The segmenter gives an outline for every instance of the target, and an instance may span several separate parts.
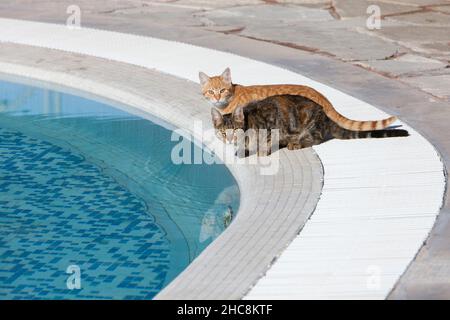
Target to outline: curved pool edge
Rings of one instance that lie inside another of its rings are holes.
[[[174,280],[155,298],[160,299],[241,299],[267,270],[280,253],[295,237],[304,225],[314,210],[321,192],[322,182],[322,166],[314,151],[310,149],[305,151],[293,152],[280,151],[280,173],[273,176],[261,176],[257,165],[227,165],[239,185],[241,198],[239,210],[233,223],[211,244]],[[71,89],[90,94],[90,98],[106,97],[106,101],[115,101],[142,110],[190,133],[194,134],[192,127],[192,120],[197,119],[210,122],[209,106],[205,105],[199,110],[197,84],[153,71],[86,56],[75,58],[91,61],[97,70],[84,71],[77,75],[72,75],[68,72],[52,71],[50,65],[44,68],[22,64],[0,62],[0,72],[13,76],[24,77],[44,82],[51,88],[70,92]],[[65,53],[40,49],[47,56],[51,54],[66,56],[66,61],[74,58]],[[180,100],[174,87],[191,89]],[[138,81],[143,81],[156,85],[136,90]],[[122,77],[123,72],[134,73],[134,83]],[[37,48],[23,47],[35,56]],[[100,78],[98,72],[102,64],[104,69]],[[198,291],[191,290],[194,286]],[[182,112],[185,116],[179,117]],[[274,216],[275,209],[278,214]],[[111,64],[116,64],[114,69]]]
[[[325,298],[385,298],[413,258],[428,235],[441,206],[445,183],[443,167],[436,150],[420,135],[408,127],[414,135],[404,142],[414,142],[406,147],[397,141],[373,143],[359,149],[365,153],[376,150],[387,156],[369,161],[375,168],[360,166],[361,158],[352,161],[358,170],[350,183],[345,183],[349,172],[345,170],[343,175],[339,175],[339,162],[348,160],[338,154],[349,152],[355,143],[346,146],[333,143],[315,148],[324,163],[326,175],[324,196],[312,218],[319,218],[309,222],[298,238],[304,246],[292,245],[282,255],[289,251],[297,257],[310,252],[309,248],[319,245],[323,237],[312,243],[305,241],[312,227],[324,231],[324,222],[354,234],[357,240],[367,238],[369,245],[381,250],[369,251],[370,261],[361,268],[357,261],[361,254],[360,249],[342,235],[335,235],[347,241],[334,242],[332,236],[328,241],[329,246],[309,255],[308,268],[304,269],[305,261],[300,264],[303,269],[297,272],[288,265],[299,265],[298,258],[294,264],[291,257],[283,263],[277,262],[257,287],[271,289],[250,292],[250,297]],[[270,71],[273,76],[272,82],[287,81],[302,82],[321,90],[346,115],[356,118],[378,118],[386,115],[375,108],[336,90],[289,71],[252,60],[212,50],[149,38],[82,28],[76,41],[65,40],[61,43],[55,42],[61,34],[69,35],[66,27],[47,24],[1,19],[7,30],[13,26],[18,35],[10,33],[6,37],[9,41],[88,54],[148,67],[155,67],[149,56],[155,56],[157,69],[188,78],[193,78],[192,66],[201,66],[207,72],[213,68],[204,58],[205,54],[218,56],[241,70],[239,77],[244,83],[255,82],[255,78],[261,79],[258,74]],[[170,56],[171,66],[165,64],[161,54],[169,47],[200,53],[188,68],[179,68],[180,63],[193,55]],[[338,248],[341,259],[337,268],[322,262],[321,257]],[[120,41],[131,45],[115,51],[107,50],[108,46],[104,41]],[[407,160],[402,168],[377,165],[387,160],[399,160]],[[368,288],[366,283],[374,276],[381,279],[381,286]],[[376,243],[381,235],[379,227],[388,227],[385,243]],[[404,240],[402,250],[397,252],[390,244],[394,240]],[[143,42],[143,50],[135,57],[131,48],[136,48],[136,41]],[[332,213],[342,220],[342,225],[324,218]],[[355,276],[350,278],[344,271],[346,267],[357,268]],[[31,37],[44,31],[53,37]],[[370,221],[377,218],[380,223],[373,230]],[[292,283],[307,283],[308,287],[294,287]],[[413,201],[411,205],[405,205],[407,193]],[[355,189],[364,201],[355,201]],[[358,215],[357,212],[368,208],[368,215]],[[354,223],[353,219],[364,220],[365,224]],[[376,268],[375,273],[368,271],[367,266]],[[390,218],[379,213],[392,212]],[[282,279],[289,274],[289,284]],[[351,215],[345,216],[345,210],[351,210]],[[340,279],[345,279],[346,285],[339,284]],[[424,200],[419,204],[416,200],[422,196]],[[151,52],[147,45],[156,45]],[[395,220],[394,230],[388,228]],[[403,188],[408,184],[412,184],[413,188]],[[397,263],[390,264],[393,256]],[[340,200],[345,206],[336,205]],[[330,203],[335,205],[330,212]],[[343,196],[337,191],[340,187]],[[385,208],[378,207],[381,202]],[[420,171],[425,166],[426,172]],[[277,269],[280,274],[273,273]],[[311,270],[315,272],[311,278]],[[368,231],[367,236],[362,230]],[[399,224],[405,221],[409,224]]]

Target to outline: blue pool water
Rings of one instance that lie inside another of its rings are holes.
[[[172,128],[155,119],[145,119],[130,109],[114,106],[73,95],[18,83],[0,81],[0,299],[151,299],[176,276],[224,230],[228,207],[237,212],[239,204],[239,191],[235,180],[223,164],[186,164],[176,165],[171,160],[171,150],[179,141],[171,141]],[[80,288],[70,286],[75,275],[80,281]],[[67,272],[71,265],[79,269],[79,275]],[[192,144],[192,153],[198,147]]]

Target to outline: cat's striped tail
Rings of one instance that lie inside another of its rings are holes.
[[[343,128],[354,131],[362,131],[381,130],[387,128],[398,119],[394,116],[385,119],[372,121],[362,121],[352,120],[345,117],[340,114],[334,109],[330,110],[324,110],[327,116]]]
[[[327,116],[341,127],[348,130],[357,131],[362,131],[381,130],[386,128],[393,124],[397,119],[394,115],[390,117],[385,119],[372,121],[361,121],[349,119],[341,114],[334,108],[329,100],[320,94],[320,95],[316,97],[318,101],[315,102],[318,103],[322,106],[324,111]]]
[[[394,123],[398,119],[394,116],[385,119],[372,121],[363,121],[353,120],[346,117],[342,115],[336,110],[328,99],[323,95],[319,92],[312,88],[304,86],[299,94],[300,94],[312,100],[322,106],[324,111],[327,116],[341,127],[349,130],[356,131],[361,131],[380,130],[385,129]]]
[[[380,138],[401,137],[405,137],[409,136],[408,130],[398,129],[379,130],[361,131],[353,131],[342,128],[336,125],[333,131],[333,136],[338,139],[348,139],[371,138]]]

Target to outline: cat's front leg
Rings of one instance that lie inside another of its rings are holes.
[[[235,154],[238,158],[245,158],[250,156],[250,151],[248,149],[238,148],[237,147]]]
[[[269,156],[271,154],[271,150],[269,149],[267,150],[258,150],[257,154],[259,158],[260,157]]]
[[[306,135],[300,139],[299,144],[300,144],[302,149],[304,148],[308,148],[313,146],[314,145],[318,144],[315,140],[315,138],[311,135]]]
[[[270,156],[272,153],[273,152],[278,150],[280,146],[279,143],[274,143],[271,138],[271,136],[269,136],[268,141],[267,139],[266,143],[261,143],[258,148],[257,154],[259,157],[266,156]]]
[[[295,142],[291,142],[287,144],[287,149],[290,150],[297,150],[302,148],[302,146],[299,141]]]
[[[285,145],[288,150],[297,150],[302,148],[301,138],[299,134],[295,134],[295,135],[288,136],[286,140],[287,144]]]

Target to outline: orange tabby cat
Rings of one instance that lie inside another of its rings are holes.
[[[221,76],[210,77],[201,71],[199,74],[200,82],[203,94],[214,106],[220,109],[223,114],[227,114],[232,112],[239,106],[245,106],[252,102],[262,100],[270,96],[283,95],[287,94],[294,95],[299,95],[308,98],[321,106],[328,117],[340,126],[346,129],[356,131],[380,130],[386,128],[396,121],[396,117],[390,117],[386,119],[374,121],[358,121],[349,119],[338,113],[334,108],[327,98],[313,88],[301,85],[265,85],[245,86],[233,84],[231,78],[231,72],[228,67]]]

